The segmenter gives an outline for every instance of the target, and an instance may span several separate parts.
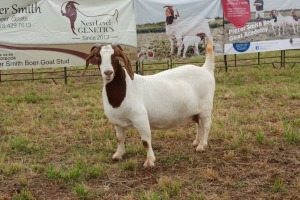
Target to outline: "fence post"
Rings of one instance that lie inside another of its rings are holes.
[[[258,52],[258,63],[256,64],[260,65],[260,52]]]
[[[2,82],[2,71],[0,69],[0,82]]]
[[[34,69],[32,67],[32,81],[34,81]]]
[[[228,70],[227,61],[227,55],[225,53],[224,58],[225,72],[229,71]]]
[[[143,66],[144,60],[142,60],[141,65],[141,75],[145,74],[144,73],[144,64]]]
[[[281,64],[280,68],[284,67],[285,69],[285,50],[281,50]]]
[[[67,67],[64,67],[64,76],[65,84],[67,84]]]
[[[236,65],[237,63],[237,55],[235,53],[234,55],[235,67],[238,65]]]

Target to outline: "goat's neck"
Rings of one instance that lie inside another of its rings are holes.
[[[121,66],[118,62],[118,64],[116,68],[115,76],[113,80],[105,85],[106,92],[108,100],[108,101],[112,107],[116,108],[120,106],[124,99],[126,95],[126,76],[125,71]]]

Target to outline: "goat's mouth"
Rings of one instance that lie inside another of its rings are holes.
[[[103,78],[107,81],[112,81],[113,77],[114,76],[104,76]]]

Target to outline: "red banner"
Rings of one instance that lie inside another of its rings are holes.
[[[251,17],[250,9],[250,5],[249,0],[222,0],[223,7],[224,11],[224,17],[236,27],[238,28],[242,28],[243,27],[247,24]]]

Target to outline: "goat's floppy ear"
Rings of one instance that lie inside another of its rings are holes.
[[[96,44],[98,45],[93,45],[93,47],[92,47],[88,56],[86,59],[86,66],[84,70],[81,74],[81,76],[84,75],[89,65],[91,59],[95,57],[97,58],[97,63],[99,66],[100,62],[99,64],[100,60],[100,52],[102,45]]]
[[[129,59],[127,55],[125,54],[120,46],[121,45],[117,45],[116,47],[115,45],[115,50],[117,51],[117,55],[122,58],[125,65],[125,68],[128,74],[133,81],[134,79],[134,73]]]

